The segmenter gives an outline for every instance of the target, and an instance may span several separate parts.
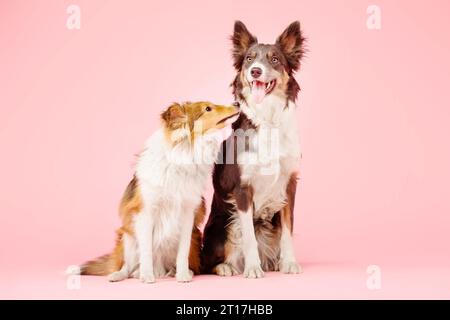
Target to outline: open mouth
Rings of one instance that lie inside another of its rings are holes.
[[[271,93],[275,87],[276,83],[275,79],[268,82],[264,82],[256,80],[252,81],[251,83],[251,87],[252,95],[256,103],[261,103],[265,96]]]
[[[234,122],[235,119],[233,119],[239,115],[239,112],[236,113],[222,119],[219,121],[218,121],[216,125],[222,124],[224,123],[228,124],[232,122]]]

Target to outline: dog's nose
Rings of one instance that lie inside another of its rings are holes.
[[[260,77],[262,73],[262,69],[258,67],[255,67],[251,69],[251,76],[254,78],[258,78]]]
[[[240,103],[236,101],[236,103],[235,101],[232,105],[238,108],[240,108]]]

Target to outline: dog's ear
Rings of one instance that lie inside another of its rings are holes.
[[[240,21],[236,21],[234,25],[234,32],[231,38],[233,45],[232,55],[233,57],[234,66],[238,71],[241,69],[242,63],[248,50],[253,44],[257,43],[257,38],[250,33],[244,24]]]
[[[177,103],[174,103],[164,111],[161,115],[162,120],[163,120],[168,128],[175,129],[180,127],[184,123],[187,121],[187,116],[185,110],[183,106]]]
[[[304,41],[305,39],[302,34],[299,21],[294,21],[296,22],[291,23],[277,39],[276,44],[282,51],[286,58],[290,68],[295,71],[300,67],[300,60],[304,53]]]

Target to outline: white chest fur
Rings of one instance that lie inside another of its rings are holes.
[[[290,102],[287,108],[282,99],[275,97],[266,97],[262,105],[254,106],[244,106],[243,110],[246,114],[258,127],[252,134],[248,134],[249,140],[249,147],[248,152],[240,153],[237,159],[240,165],[242,182],[250,184],[254,191],[255,218],[270,218],[286,204],[286,188],[292,174],[297,171],[300,158],[300,149],[294,103]]]
[[[175,245],[178,239],[183,215],[188,214],[186,210],[194,209],[200,204],[206,183],[211,174],[213,164],[219,145],[217,141],[204,139],[193,145],[180,145],[174,148],[170,147],[165,140],[163,132],[159,131],[152,136],[147,143],[147,148],[141,155],[137,164],[136,171],[143,202],[144,212],[148,212],[152,215],[154,223],[153,234],[153,244],[155,248],[168,248],[171,244]],[[196,153],[201,153],[201,157],[196,158]]]

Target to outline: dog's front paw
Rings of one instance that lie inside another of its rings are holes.
[[[189,269],[182,271],[177,271],[176,274],[176,280],[179,282],[188,282],[192,281],[193,276],[193,272]]]
[[[164,278],[162,277],[166,276],[167,272],[164,267],[161,266],[159,267],[154,268],[154,273],[156,278]]]
[[[108,281],[112,282],[116,282],[121,281],[127,278],[128,278],[128,276],[126,272],[121,271],[117,271],[108,275]]]
[[[140,274],[139,269],[134,270],[131,274],[131,277],[136,279],[140,279]]]
[[[170,277],[175,277],[176,273],[176,269],[174,268],[170,268],[167,272],[165,276]]]
[[[218,264],[215,268],[215,273],[220,276],[232,276],[236,274],[237,274],[237,272],[230,264],[226,263],[220,263],[222,264]]]
[[[141,269],[140,272],[139,278],[141,282],[146,283],[154,283],[155,281],[155,277],[153,273],[154,272],[143,272]]]
[[[281,261],[280,264],[279,269],[280,267],[280,272],[287,274],[297,274],[302,272],[302,267],[294,260],[292,261]]]
[[[260,265],[254,265],[247,267],[247,266],[245,267],[244,274],[245,277],[251,279],[262,278],[264,275],[264,273]]]

